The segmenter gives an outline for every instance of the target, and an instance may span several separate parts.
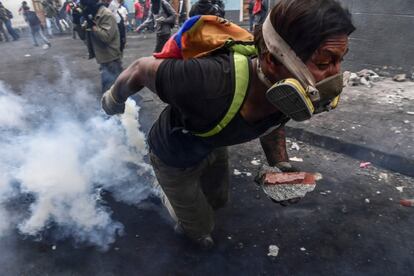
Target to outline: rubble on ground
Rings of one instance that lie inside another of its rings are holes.
[[[385,79],[385,77],[382,77],[374,71],[372,70],[367,69],[363,69],[362,71],[356,72],[345,71],[343,74],[343,84],[345,87],[350,86],[355,86],[364,85],[369,88],[373,87],[375,82]],[[406,74],[396,74],[392,79],[393,81],[398,82],[404,82],[408,80],[409,80]],[[411,77],[411,80],[414,80],[414,72]]]
[[[273,257],[277,257],[279,252],[279,247],[275,245],[269,245],[269,251],[267,255]]]

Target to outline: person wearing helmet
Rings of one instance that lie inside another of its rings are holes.
[[[162,101],[168,104],[148,134],[151,162],[160,185],[165,195],[163,201],[182,232],[203,248],[213,247],[214,210],[224,206],[228,200],[229,170],[227,146],[243,143],[259,137],[270,167],[289,162],[285,147],[284,124],[291,119],[301,121],[309,119],[315,114],[335,107],[342,88],[340,80],[341,63],[348,50],[348,36],[355,30],[350,13],[334,0],[282,0],[277,3],[261,26],[256,27],[254,37],[257,56],[244,57],[229,51],[219,51],[205,57],[186,59],[156,59],[152,57],[144,57],[137,60],[120,75],[113,86],[102,96],[102,107],[108,115],[123,113],[126,99],[146,87],[158,95]],[[246,93],[240,98],[237,79],[240,74],[244,75]],[[223,123],[229,112],[233,113],[230,120]]]

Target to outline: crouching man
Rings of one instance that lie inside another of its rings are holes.
[[[202,247],[208,248],[214,245],[211,234],[214,227],[214,210],[226,204],[229,184],[229,170],[227,146],[238,144],[259,138],[270,166],[279,166],[284,170],[291,170],[285,144],[284,124],[289,120],[303,121],[309,119],[312,115],[336,107],[342,87],[341,61],[348,50],[348,37],[355,29],[351,21],[350,13],[334,0],[281,0],[272,10],[263,25],[255,30],[254,41],[258,56],[247,56],[231,51],[217,51],[205,57],[188,59],[158,59],[147,57],[138,59],[119,76],[112,88],[105,93],[102,99],[102,105],[107,114],[123,113],[126,99],[146,87],[158,95],[162,101],[168,104],[151,129],[148,139],[151,161],[157,178],[166,196],[164,202],[178,226],[187,236]]]

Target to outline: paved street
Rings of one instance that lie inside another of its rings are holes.
[[[231,175],[230,203],[216,213],[216,227],[213,235],[218,246],[210,252],[200,251],[172,230],[172,224],[158,199],[152,196],[135,206],[116,201],[109,193],[104,195],[106,206],[113,211],[113,218],[125,226],[123,235],[119,236],[107,251],[80,243],[75,244],[70,237],[59,241],[53,231],[59,230],[52,227],[33,237],[21,235],[15,230],[0,238],[0,275],[303,275],[413,275],[414,268],[414,207],[404,207],[399,204],[401,198],[414,198],[413,157],[413,128],[414,116],[407,113],[413,111],[414,87],[412,82],[394,84],[389,78],[371,88],[359,87],[346,89],[339,109],[322,115],[305,124],[289,123],[291,137],[288,142],[290,156],[303,158],[303,162],[294,163],[305,171],[322,173],[323,177],[318,183],[317,188],[296,205],[283,207],[270,201],[253,180],[259,166],[250,162],[255,159],[262,163],[265,159],[258,141],[231,147],[231,171],[237,170],[245,173]],[[92,60],[87,60],[85,45],[67,36],[53,38],[51,49],[32,48],[28,37],[16,43],[0,44],[1,62],[0,78],[10,89],[23,98],[30,96],[25,94],[27,83],[35,81],[57,84],[66,68],[70,73],[72,86],[65,93],[71,93],[86,82],[90,84],[90,93],[96,96],[96,106],[90,108],[98,108],[100,95],[98,65]],[[164,105],[150,91],[144,90],[135,99],[141,107],[140,121],[146,134]],[[124,68],[138,57],[151,54],[155,40],[153,34],[145,39],[135,35],[129,37],[124,59]],[[385,94],[391,95],[394,88],[402,96],[391,103],[382,100]],[[270,244],[279,246],[278,257],[267,256]],[[369,161],[373,164],[364,169],[360,168],[361,161]],[[291,146],[295,143],[300,149]]]

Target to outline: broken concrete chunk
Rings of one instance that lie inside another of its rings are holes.
[[[407,207],[414,207],[414,199],[401,199],[400,202],[401,205]]]
[[[303,198],[307,193],[313,191],[316,186],[316,182],[314,174],[302,172],[295,172],[293,173],[266,173],[263,178],[262,183],[262,187],[265,193],[271,198],[276,201],[283,201],[291,199]]]
[[[394,81],[398,82],[402,82],[406,81],[406,74],[398,74],[394,76],[393,79]]]

